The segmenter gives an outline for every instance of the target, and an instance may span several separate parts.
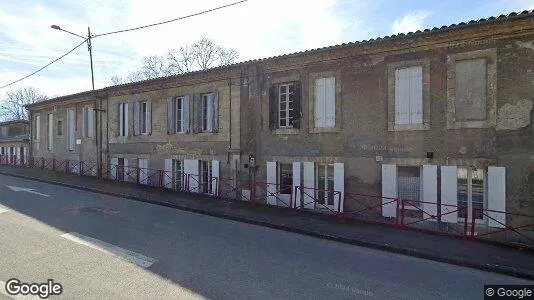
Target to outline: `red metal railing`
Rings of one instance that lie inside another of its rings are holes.
[[[73,173],[82,176],[95,176],[101,179],[125,181],[157,188],[197,193],[204,193],[229,200],[248,201],[257,204],[295,209],[300,208],[317,210],[339,217],[366,222],[386,224],[408,229],[434,233],[445,234],[527,248],[534,250],[534,216],[524,214],[473,208],[469,217],[467,207],[457,205],[437,204],[433,202],[418,201],[352,193],[343,193],[332,190],[323,190],[301,186],[283,185],[258,181],[212,177],[206,182],[200,179],[198,175],[129,166],[105,164],[98,168],[96,163],[50,157],[23,157],[0,155],[0,164],[24,166],[55,171]],[[459,219],[458,215],[467,216]]]

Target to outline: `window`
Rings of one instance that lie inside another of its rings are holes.
[[[68,131],[68,150],[73,151],[75,147],[75,110],[73,109],[68,109],[67,113]]]
[[[398,166],[397,169],[397,194],[399,199],[404,200],[410,200],[414,201],[405,207],[409,210],[411,206],[417,207],[421,207],[420,199],[421,201],[420,194],[421,190],[420,167],[415,166]]]
[[[48,126],[47,127],[47,149],[48,151],[52,151],[53,143],[53,129],[54,125],[53,120],[53,114],[48,114],[47,117]]]
[[[173,159],[172,162],[172,187],[173,189],[182,190],[183,188],[183,178],[184,170],[183,161],[175,159]]]
[[[457,167],[457,173],[458,183],[457,181],[458,205],[459,209],[458,213],[458,217],[463,218],[467,218],[471,220],[473,208],[475,208],[475,219],[482,220],[483,218],[483,211],[486,207],[485,203],[486,193],[486,172],[483,168],[467,167]],[[467,217],[464,209],[460,209],[463,207],[467,207]]]
[[[200,128],[200,132],[216,132],[218,128],[218,118],[217,113],[218,105],[216,97],[214,93],[206,94],[201,95],[200,111],[201,117]]]
[[[315,80],[315,117],[314,121],[315,127],[320,128],[328,128],[335,127],[335,80],[334,76],[329,78],[320,78]]]
[[[40,140],[40,115],[36,115],[35,118],[35,139],[36,141]]]
[[[152,122],[151,119],[151,101],[142,101],[134,103],[134,135],[144,134],[143,135],[151,133]]]
[[[87,106],[83,108],[83,119],[84,137],[88,138],[92,138],[94,129],[93,126],[93,111],[92,107],[88,106]]]
[[[270,89],[269,102],[270,107],[269,110],[269,126],[271,130],[276,129],[300,128],[301,111],[300,98],[300,82],[291,82],[289,83],[285,83],[272,85]]]
[[[418,124],[423,124],[423,81],[422,72],[423,68],[420,66],[415,66],[413,67],[403,68],[395,70],[395,124],[399,125]]]
[[[199,182],[200,192],[203,193],[210,193],[213,189],[213,185],[215,184],[213,180],[212,171],[212,162],[210,161],[200,161],[199,164]]]
[[[127,136],[128,134],[128,103],[120,103],[119,106],[119,136]]]
[[[179,97],[173,98],[168,100],[168,133],[184,133],[188,132],[189,128],[189,100],[187,96],[183,97]]]
[[[325,206],[330,207],[334,206],[334,164],[317,164],[315,169],[316,173],[315,175],[316,185],[316,192],[317,204],[320,204],[318,208],[324,207]]]
[[[58,120],[57,123],[57,134],[58,136],[62,136],[63,134],[63,122],[62,120]]]
[[[292,190],[293,179],[292,168],[293,168],[292,164],[288,164],[280,163],[278,166],[278,180],[277,182],[278,186],[279,194],[287,194],[287,195],[291,194]]]

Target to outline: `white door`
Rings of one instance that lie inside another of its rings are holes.
[[[140,175],[139,181],[140,183],[145,185],[148,184],[148,175],[149,177],[148,170],[148,159],[146,158],[140,158],[138,159],[139,177]]]
[[[315,175],[316,181],[316,198],[315,209],[323,209],[334,210],[335,198],[336,196],[334,192],[334,164],[317,164],[315,169],[316,173]]]

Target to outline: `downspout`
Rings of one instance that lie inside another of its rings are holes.
[[[30,122],[29,135],[29,145],[28,156],[27,160],[29,164],[30,161],[29,157],[33,157],[33,117],[32,111],[28,109],[28,117]]]
[[[110,160],[109,141],[109,95],[107,95],[106,102],[106,153],[106,161],[109,165]],[[125,125],[128,126],[128,124]]]
[[[230,154],[232,147],[232,105],[231,90],[232,86],[231,79],[228,79],[229,95],[229,144],[227,154],[227,162],[229,165],[230,161]]]

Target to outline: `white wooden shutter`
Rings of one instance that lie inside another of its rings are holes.
[[[126,158],[124,158],[124,175],[123,179],[124,181],[128,181],[129,179],[129,172],[130,172],[128,164],[128,159]]]
[[[122,132],[124,124],[123,114],[124,108],[124,103],[119,103],[118,110],[119,120],[118,132],[118,136],[123,136],[123,132]]]
[[[53,150],[53,142],[54,138],[53,137],[54,121],[53,114],[48,114],[48,130],[47,134],[48,138],[48,148],[51,150]]]
[[[339,208],[339,212],[343,212],[344,200],[344,164],[342,163],[334,163],[334,190],[340,192],[340,194],[338,198],[337,194],[334,199],[334,210],[338,211],[338,206]]]
[[[301,193],[300,191],[296,191],[296,187],[301,185],[301,163],[299,162],[293,162],[293,168],[292,173],[293,177],[292,190],[293,200],[293,204],[292,202],[293,207],[300,207],[301,200],[300,195],[301,197]]]
[[[134,131],[134,135],[139,135],[140,129],[140,103],[141,102],[138,101],[134,102],[133,117],[133,123]]]
[[[138,161],[138,167],[140,170],[139,169],[140,183],[143,184],[148,184],[148,159],[146,158],[139,158]]]
[[[38,140],[40,139],[40,115],[37,115],[36,118],[35,123],[36,121],[36,128],[35,139]]]
[[[211,118],[212,126],[211,131],[215,132],[219,132],[218,131],[219,121],[218,123],[219,114],[218,110],[219,108],[218,97],[218,93],[214,93],[212,97],[212,114]]]
[[[176,113],[174,104],[176,100],[172,98],[168,98],[167,101],[167,134],[171,134],[176,132],[176,122],[175,113]]]
[[[189,133],[189,107],[190,97],[187,95],[183,97],[182,104],[182,132],[187,133]]]
[[[148,100],[147,103],[147,134],[151,134],[152,130],[152,115],[151,100]]]
[[[111,158],[111,165],[109,166],[110,178],[113,180],[115,180],[117,175],[118,162],[118,158]]]
[[[165,189],[166,188],[171,189],[173,188],[172,181],[173,176],[172,171],[173,173],[172,166],[172,159],[165,159],[164,162],[165,174],[163,180]],[[177,176],[179,175],[177,174],[176,174]],[[176,179],[179,180],[179,178]]]
[[[15,147],[15,164],[20,164],[20,147]]]
[[[423,124],[423,99],[422,66],[415,67],[409,68],[411,70],[410,73],[410,124]]]
[[[68,141],[68,150],[74,151],[75,147],[75,112],[73,109],[69,109],[68,112],[68,136],[69,134]]]
[[[397,69],[395,72],[395,123],[400,125],[405,124],[409,124],[410,119],[409,116],[410,107],[409,102],[409,80],[408,75],[406,69]]]
[[[212,160],[212,178],[213,180],[211,184],[211,194],[216,195],[217,193],[217,184],[219,180],[220,174],[220,165],[218,160]]]
[[[314,209],[315,207],[315,162],[303,162],[303,207],[307,209]]]
[[[423,203],[423,212],[424,210],[423,218],[429,220],[436,221],[437,219],[437,165],[423,165],[422,178],[422,194],[423,196],[421,200],[425,202],[431,202],[429,203]],[[432,216],[436,217],[432,219],[428,219]]]
[[[385,217],[396,217],[397,213],[397,207],[396,202],[389,198],[397,198],[397,169],[396,165],[392,164],[382,164],[382,197],[387,197],[387,199],[382,199],[382,215]]]
[[[128,124],[129,118],[129,116],[128,103],[124,103],[124,135],[127,136],[128,136],[128,130],[129,122]]]
[[[325,112],[324,127],[335,127],[335,92],[336,94],[335,85],[335,77],[325,78]]]
[[[87,108],[88,110],[88,137],[93,137],[94,133],[94,112],[92,106]]]
[[[498,212],[492,212],[490,211],[486,214],[490,217],[488,221],[488,226],[493,227],[504,228],[506,223],[506,173],[504,167],[488,167],[488,210],[500,211]]]
[[[325,104],[326,100],[325,93],[325,78],[316,79],[315,84],[315,127],[319,128],[324,127],[325,127]]]
[[[28,160],[27,153],[27,147],[25,147],[23,148],[24,162],[23,160],[24,165],[26,165]]]
[[[276,194],[277,188],[277,163],[275,162],[267,162],[267,175],[266,179],[267,179],[266,185],[267,195],[267,204],[273,205],[277,205],[277,201],[276,197],[271,194]]]
[[[458,216],[457,207],[458,203],[457,198],[457,166],[440,166],[441,174],[441,221],[449,223],[458,223]],[[444,206],[446,205],[452,205],[450,206]]]
[[[184,172],[189,178],[189,191],[191,192],[198,193],[199,191],[199,161],[197,160],[190,160],[186,159],[185,161],[184,159]]]

